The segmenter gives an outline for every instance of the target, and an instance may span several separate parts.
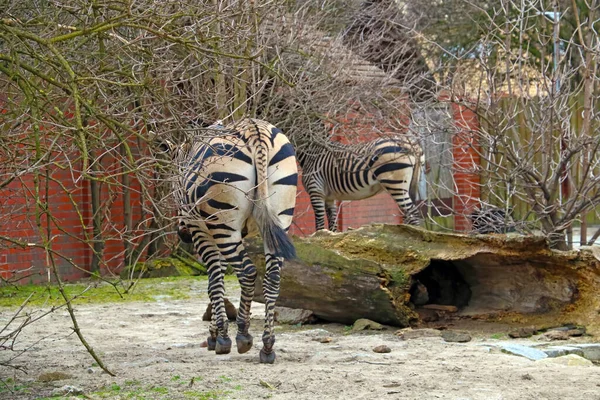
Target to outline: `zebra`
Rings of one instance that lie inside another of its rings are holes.
[[[475,209],[469,216],[472,223],[472,233],[483,234],[498,233],[496,234],[505,233],[516,232],[516,225],[510,214],[510,209],[508,215],[505,210],[494,206],[482,206]]]
[[[309,196],[315,215],[316,231],[325,229],[325,214],[327,215],[329,231],[337,231],[336,221],[337,211],[336,200],[357,200],[369,198],[385,190],[391,195],[404,215],[404,222],[411,225],[417,225],[420,221],[417,208],[411,197],[415,195],[419,181],[421,167],[424,163],[423,152],[417,142],[408,138],[380,138],[369,142],[349,145],[331,141],[324,145],[313,141],[304,149],[298,148],[298,159],[302,172],[302,183]]]
[[[229,354],[232,343],[228,335],[228,324],[224,303],[224,285],[223,276],[228,263],[235,272],[241,285],[241,298],[236,321],[238,329],[236,340],[238,353],[245,353],[252,347],[253,339],[249,332],[251,302],[254,296],[257,271],[247,254],[242,241],[247,224],[254,219],[263,237],[266,262],[263,292],[265,303],[265,322],[262,340],[264,345],[260,352],[260,363],[273,363],[275,359],[274,344],[274,307],[279,294],[281,265],[284,259],[295,258],[295,249],[287,234],[290,227],[295,206],[298,174],[294,148],[282,131],[264,120],[246,119],[227,126],[215,125],[209,129],[216,134],[207,141],[190,143],[178,146],[168,143],[163,147],[178,164],[178,172],[174,179],[175,195],[179,202],[178,233],[182,241],[192,244],[206,268],[209,277],[208,290],[213,312],[207,342],[209,350],[215,350],[216,354]]]

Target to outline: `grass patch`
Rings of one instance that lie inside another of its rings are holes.
[[[13,393],[22,395],[25,394],[29,394],[33,391],[30,386],[26,384],[22,384],[18,383],[12,378],[8,378],[6,379],[0,379],[0,395],[4,396],[4,395]]]
[[[206,400],[218,400],[227,395],[230,392],[218,390],[213,391],[188,391],[184,392],[184,396],[189,399]]]
[[[104,387],[95,392],[91,393],[91,397],[86,396],[83,398],[122,399],[146,400],[149,399],[166,399],[170,398],[170,388],[163,386],[149,386],[143,385],[138,381],[126,381],[123,387],[115,383]]]
[[[167,394],[169,391],[169,389],[165,387],[154,387],[150,389],[152,390],[151,391],[156,393],[163,394]]]
[[[151,278],[139,280],[133,289],[128,293],[123,293],[125,287],[130,286],[127,280],[117,285],[119,292],[113,286],[103,282],[89,281],[65,284],[64,288],[69,298],[80,296],[73,302],[77,304],[131,302],[137,301],[144,302],[152,302],[166,299],[173,300],[182,300],[207,294],[207,277],[175,277]],[[20,286],[0,286],[0,307],[18,307],[31,295],[29,306],[57,306],[64,303],[56,284],[33,285],[29,284]],[[226,276],[227,289],[240,287],[235,276]]]

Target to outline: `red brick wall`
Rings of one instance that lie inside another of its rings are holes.
[[[0,210],[3,220],[0,226],[0,265],[0,273],[3,278],[10,278],[18,271],[20,276],[26,276],[22,283],[47,281],[51,276],[49,267],[53,264],[43,248],[44,241],[49,237],[54,262],[64,280],[74,280],[88,276],[92,257],[92,219],[90,181],[81,177],[81,161],[70,164],[76,155],[56,154],[48,169],[50,175],[47,183],[44,177],[46,169],[23,175],[0,190]],[[101,183],[102,235],[106,241],[100,268],[100,274],[118,273],[123,266],[124,245],[122,240],[124,228],[123,188],[117,178],[108,178],[120,171],[120,163],[109,154],[102,157],[102,175],[108,181]],[[133,178],[130,186],[133,220],[140,222],[142,213],[140,183]],[[40,205],[47,208],[47,213],[35,207],[36,187],[39,191]],[[36,186],[35,179],[40,180]]]
[[[311,205],[309,197],[303,186],[300,178],[299,177],[298,186],[298,190],[296,200],[296,205],[292,225],[290,229],[290,234],[298,236],[306,236],[315,232],[315,225],[314,212]],[[298,166],[299,170],[301,177],[301,171]]]
[[[103,158],[102,162],[106,176],[111,176],[108,184],[103,185],[101,194],[103,222],[102,229],[102,236],[105,243],[104,254],[100,267],[102,273],[119,273],[122,267],[125,254],[123,237],[135,236],[143,232],[137,226],[142,220],[142,206],[141,185],[135,177],[130,175],[129,191],[133,225],[133,232],[125,232],[125,210],[124,195],[125,189],[122,185],[122,178],[119,174],[121,170],[121,162],[111,155]],[[133,242],[139,242],[139,238]]]
[[[481,194],[480,179],[478,169],[480,165],[480,148],[477,139],[476,133],[479,127],[478,119],[475,113],[465,105],[453,103],[451,106],[454,120],[457,128],[457,133],[453,138],[453,176],[456,187],[453,199],[454,219],[454,230],[461,232],[469,231],[471,228],[471,222],[467,215],[471,214],[477,204]]]
[[[44,212],[39,219],[40,227],[38,227],[36,217],[36,207],[33,194],[35,187],[33,174],[24,175],[0,191],[2,217],[4,222],[0,226],[0,235],[31,245],[22,248],[18,246],[10,246],[4,240],[0,249],[0,267],[3,271],[3,277],[8,277],[11,271],[23,271],[28,270],[27,275],[32,274],[31,281],[38,281],[47,277],[49,261],[44,250],[38,246],[43,245],[42,234],[44,238],[50,237],[51,247],[55,252],[54,260],[64,278],[73,280],[85,276],[85,272],[75,269],[73,265],[84,266],[89,264],[89,255],[82,249],[81,241],[84,236],[83,228],[76,209],[81,212],[81,205],[86,204],[86,192],[82,185],[84,181],[71,179],[80,176],[66,169],[55,168],[51,172],[47,195],[45,190],[46,182],[42,177],[39,182],[41,204],[48,206],[48,211],[51,216],[50,221]]]
[[[64,168],[52,168],[47,201],[51,215],[56,219],[49,222],[44,217],[40,221],[44,230],[49,226],[53,249],[69,260],[57,257],[56,262],[64,279],[73,280],[87,276],[92,257],[92,251],[90,242],[92,221],[89,181],[82,178],[80,172]],[[0,190],[0,214],[7,217],[0,226],[0,276],[7,278],[15,271],[24,271],[30,268],[33,275],[25,281],[42,281],[47,279],[48,274],[46,254],[42,249],[30,245],[23,248],[10,243],[10,239],[39,244],[41,240],[36,222],[32,190],[34,177],[29,173]],[[475,114],[464,106],[453,104],[452,109],[459,132],[454,139],[454,160],[453,171],[458,192],[453,201],[456,214],[455,224],[456,230],[469,230],[470,224],[464,214],[469,214],[479,198],[479,180],[476,168],[479,164],[477,153],[477,143],[473,132],[478,126]],[[123,264],[124,248],[122,237],[124,230],[124,215],[123,190],[120,184],[120,177],[112,178],[112,184],[104,183],[102,188],[103,210],[103,238],[107,240],[100,273],[118,273]],[[376,222],[397,224],[401,222],[400,212],[391,197],[386,193],[382,193],[367,200],[342,203],[338,216],[338,227],[341,231]],[[390,127],[375,128],[376,117],[356,108],[341,119],[342,123],[333,133],[336,140],[370,140],[382,133],[390,133]],[[300,182],[291,234],[302,236],[312,234],[315,230],[314,214],[308,197]],[[142,197],[139,182],[133,179],[131,186],[134,230],[133,234],[139,234],[147,216],[142,214]],[[119,154],[116,150],[102,158],[102,168],[106,176],[120,172]],[[353,137],[348,139],[343,132],[351,132]],[[78,215],[82,215],[86,232]],[[76,170],[81,165],[75,164]]]
[[[358,228],[365,225],[375,223],[379,223],[398,224],[402,223],[402,218],[400,215],[400,211],[396,203],[386,191],[368,199],[357,201],[347,202],[343,202],[339,214],[338,228],[342,231],[352,228]]]

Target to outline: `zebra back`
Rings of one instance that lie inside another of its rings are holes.
[[[277,257],[291,259],[296,257],[295,249],[282,225],[279,216],[274,213],[275,204],[271,204],[274,200],[281,201],[277,197],[273,199],[272,187],[279,185],[294,186],[294,191],[297,184],[297,169],[294,149],[280,129],[265,121],[254,119],[245,119],[226,127],[239,133],[252,152],[255,163],[256,179],[257,177],[254,201],[253,216],[260,230],[266,246]],[[277,166],[287,170],[285,176],[273,182],[270,181],[269,170],[273,166]],[[295,205],[295,195],[291,206]],[[283,211],[289,212],[289,208]]]

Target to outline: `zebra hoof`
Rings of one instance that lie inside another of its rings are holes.
[[[207,350],[212,351],[214,351],[216,347],[216,340],[211,337],[208,337],[207,340]]]
[[[275,360],[276,356],[274,351],[267,353],[262,349],[259,354],[260,358],[260,363],[271,364],[273,364]]]
[[[226,354],[230,353],[232,344],[232,342],[230,338],[226,338],[218,337],[216,340],[216,345],[215,350],[216,354]]]
[[[253,344],[253,337],[249,334],[244,335],[242,334],[237,334],[236,338],[236,342],[238,353],[242,354],[245,353],[251,349]]]

